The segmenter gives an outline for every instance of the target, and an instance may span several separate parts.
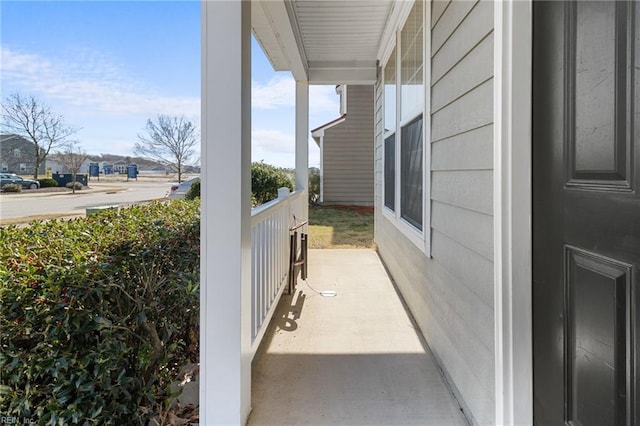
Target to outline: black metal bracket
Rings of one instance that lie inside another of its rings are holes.
[[[300,271],[302,280],[307,280],[307,275],[308,233],[300,233],[300,253],[298,256],[298,229],[307,224],[307,220],[290,228],[290,247],[289,270],[287,294],[293,294],[297,283],[297,279],[298,271]]]

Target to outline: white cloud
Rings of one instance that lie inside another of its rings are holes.
[[[291,76],[278,75],[265,84],[262,84],[252,80],[252,107],[260,109],[273,109],[281,107],[291,107],[295,105],[295,81]]]
[[[264,84],[254,81],[252,83],[252,107],[258,109],[273,109],[283,107],[295,107],[295,80],[289,75],[285,75],[279,74]],[[335,91],[335,86],[328,85],[311,85],[309,88],[309,102],[310,114],[332,113],[337,115],[339,112],[339,99]]]
[[[309,89],[309,102],[310,114],[330,113],[333,114],[337,117],[339,113],[339,98],[335,91],[335,85],[312,85]]]
[[[200,102],[198,97],[180,97],[164,96],[141,82],[129,78],[123,68],[114,59],[96,51],[88,49],[76,50],[69,55],[50,58],[1,46],[0,51],[0,71],[4,85],[39,95],[83,109],[89,109],[108,114],[152,116],[156,114],[184,115],[194,121],[200,114]],[[266,83],[252,82],[252,103],[254,108],[267,110],[295,106],[295,80],[290,75],[278,74]],[[309,97],[310,115],[337,114],[339,110],[338,98],[334,86],[318,86],[312,85],[309,89]]]
[[[283,154],[281,153],[292,154],[295,152],[295,136],[290,134],[285,133],[279,130],[267,129],[257,129],[252,131],[252,149],[258,151],[263,151]]]
[[[87,49],[75,52],[72,59],[60,57],[55,59],[46,58],[36,54],[22,52],[3,46],[0,49],[0,72],[5,85],[57,101],[62,101],[71,106],[85,111],[89,108],[93,112],[120,116],[137,115],[146,117],[158,114],[183,115],[192,120],[196,120],[200,114],[200,97],[172,97],[159,94],[141,83],[130,79],[118,64],[101,54]]]
[[[146,83],[132,79],[118,61],[97,50],[84,49],[65,54],[59,53],[54,58],[4,46],[0,46],[0,72],[4,97],[15,91],[38,96],[60,113],[64,114],[70,124],[84,129],[82,133],[88,144],[87,149],[93,153],[104,152],[124,153],[131,152],[137,133],[142,130],[144,120],[135,125],[131,123],[159,114],[183,115],[200,125],[200,97],[180,97],[163,95]],[[293,123],[281,123],[279,118],[273,122],[270,129],[257,129],[252,132],[253,159],[284,167],[293,167],[295,160],[295,135],[276,128],[291,128]],[[263,110],[276,111],[295,107],[295,80],[288,74],[279,73],[266,83],[252,82],[252,101],[256,116]],[[334,86],[309,86],[310,127],[323,124],[337,117],[340,108]],[[310,164],[315,166],[319,162],[317,150],[312,142],[310,146]]]
[[[252,161],[260,161],[280,167],[286,167],[291,168],[295,167],[295,136],[278,130],[270,129],[256,129],[252,131]],[[319,167],[319,151],[316,144],[309,138],[309,166]]]

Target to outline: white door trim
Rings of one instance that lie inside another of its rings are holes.
[[[494,309],[495,331],[495,420],[498,425],[531,425],[533,421],[532,285],[532,268],[531,141],[532,22],[532,0],[494,2],[494,6],[494,194]]]

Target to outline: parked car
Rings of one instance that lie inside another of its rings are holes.
[[[21,185],[25,189],[36,189],[40,188],[40,184],[38,181],[30,179],[25,179],[15,174],[0,174],[0,187],[1,187],[7,184],[17,184]]]
[[[186,195],[189,191],[193,183],[200,181],[199,177],[193,178],[185,181],[179,184],[173,184],[167,196],[170,199],[184,199]]]

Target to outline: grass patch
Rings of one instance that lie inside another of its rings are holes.
[[[309,206],[309,247],[317,249],[338,248],[374,248],[374,223],[373,208],[361,207],[329,206],[324,207]]]

